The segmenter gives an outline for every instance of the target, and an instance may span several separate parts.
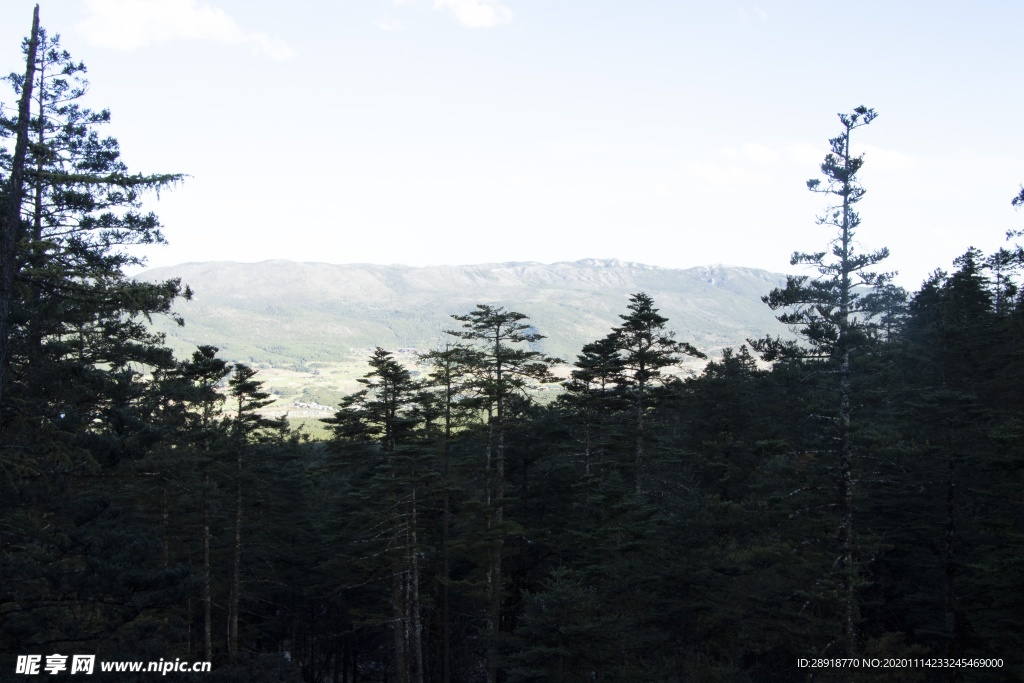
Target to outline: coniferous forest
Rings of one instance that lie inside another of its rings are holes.
[[[849,151],[877,114],[864,106],[840,115],[829,153],[808,188],[821,195],[820,244],[794,245],[797,275],[763,299],[794,332],[792,339],[763,337],[711,359],[696,377],[672,374],[681,358],[702,356],[641,291],[622,303],[620,322],[567,360],[544,356],[527,313],[484,304],[451,319],[449,343],[422,356],[417,376],[381,347],[368,360],[360,391],[347,396],[327,423],[332,437],[318,442],[259,412],[271,400],[252,367],[219,359],[215,339],[183,359],[175,357],[148,325],[192,293],[181,282],[139,283],[124,272],[139,261],[130,248],[163,241],[158,217],[143,210],[145,195],[172,187],[182,176],[131,172],[105,128],[110,112],[85,107],[84,71],[36,19],[2,124],[0,283],[0,679],[32,680],[14,673],[16,655],[95,654],[99,660],[212,661],[212,673],[170,675],[174,680],[355,682],[570,681],[1021,680],[1024,665],[1024,298],[1017,287],[1024,261],[1016,232],[996,254],[970,248],[911,293],[892,284],[887,249],[866,250],[857,242],[860,158]],[[558,383],[558,399],[538,402],[531,387]],[[824,659],[883,664],[816,668],[800,664]],[[155,674],[97,673],[94,680],[149,680]]]

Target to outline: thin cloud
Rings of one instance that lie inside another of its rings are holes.
[[[244,30],[222,9],[194,0],[84,0],[88,15],[76,27],[95,45],[130,51],[156,44],[181,40],[207,40],[234,45],[247,45],[275,60],[286,60],[295,56],[294,51],[280,38],[261,32]]]
[[[449,10],[462,26],[468,28],[492,28],[510,23],[512,19],[512,11],[495,0],[434,0],[434,10]]]
[[[388,17],[383,17],[385,18],[375,20],[372,22],[375,27],[383,31],[390,32],[404,29],[404,26],[400,23]]]
[[[854,155],[864,154],[865,168],[872,170],[905,170],[915,168],[920,164],[918,160],[904,153],[871,145],[865,145],[851,150]],[[802,164],[815,167],[820,166],[829,150],[824,146],[815,146],[807,144],[797,144],[786,147],[786,153],[792,161]]]
[[[757,165],[768,166],[777,164],[781,159],[781,154],[773,149],[757,144],[746,144],[742,146],[741,150],[745,158]]]
[[[884,149],[871,145],[867,145],[863,148],[865,163],[865,167],[870,168],[886,170],[905,170],[915,168],[918,164],[918,160],[903,153],[893,150]]]
[[[742,21],[747,22],[751,21],[754,18],[762,22],[767,20],[767,15],[761,8],[754,6],[749,10],[742,8],[737,8],[736,13]]]
[[[715,186],[732,186],[740,184],[750,179],[750,174],[740,167],[725,167],[696,161],[686,164],[685,169],[688,175],[692,178]]]
[[[814,168],[821,164],[827,152],[827,147],[817,146],[805,143],[789,145],[785,150],[791,160],[800,164],[807,165]]]
[[[779,152],[763,145],[749,143],[738,147],[732,146],[726,147],[720,150],[723,155],[730,160],[734,161],[743,160],[759,166],[769,166],[777,164],[781,160],[782,156]]]

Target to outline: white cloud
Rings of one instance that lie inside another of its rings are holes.
[[[777,164],[781,159],[781,154],[773,149],[757,144],[746,144],[741,147],[741,151],[746,159],[757,165],[765,166]]]
[[[768,166],[777,164],[783,156],[777,151],[762,145],[752,143],[748,143],[739,147],[731,146],[720,149],[721,154],[730,160],[734,161],[743,160],[761,166]]]
[[[917,160],[905,154],[893,150],[889,150],[870,145],[866,145],[863,149],[866,168],[885,170],[906,170],[916,167],[918,164]]]
[[[404,29],[404,26],[400,23],[388,17],[383,17],[385,18],[375,20],[372,22],[374,26],[381,30],[390,32]]]
[[[855,154],[864,154],[866,168],[870,170],[904,170],[918,167],[918,160],[904,153],[871,145],[866,145],[851,151]],[[787,146],[784,151],[792,161],[815,168],[819,167],[829,150],[825,145],[815,146],[804,143]]]
[[[744,169],[733,167],[724,167],[697,161],[686,164],[685,170],[693,178],[713,185],[724,186],[739,184],[749,180],[750,176]]]
[[[513,175],[505,177],[505,181],[508,186],[519,188],[530,188],[538,186],[539,182],[536,177],[530,176]]]
[[[821,164],[827,152],[827,146],[817,146],[804,143],[800,144],[792,145],[786,147],[786,153],[792,161],[815,168]]]
[[[439,10],[446,9],[452,12],[461,25],[467,28],[491,28],[510,23],[512,19],[512,11],[495,0],[434,0],[434,9]]]
[[[89,15],[76,26],[93,44],[124,50],[133,50],[154,44],[179,40],[207,40],[236,45],[248,45],[277,61],[294,57],[294,51],[278,37],[243,29],[222,9],[194,0],[84,0]]]
[[[767,14],[760,8],[754,5],[749,12],[743,8],[736,8],[735,13],[742,21],[747,22],[751,21],[752,16],[761,21],[765,21],[767,18]]]

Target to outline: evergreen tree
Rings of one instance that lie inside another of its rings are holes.
[[[0,265],[0,426],[3,422],[2,409],[8,359],[8,350],[13,302],[15,297],[15,279],[18,269],[18,251],[24,228],[21,215],[25,184],[25,171],[28,149],[32,89],[35,83],[35,71],[40,38],[39,9],[37,4],[34,10],[30,36],[25,43],[26,68],[19,100],[18,116],[15,121],[0,118],[0,138],[8,137],[10,130],[15,133],[16,140],[13,154],[7,152],[6,148],[0,149],[0,159],[7,174],[0,188]]]
[[[149,485],[133,471],[159,437],[148,413],[156,401],[142,369],[170,369],[173,357],[146,325],[149,316],[166,313],[182,290],[178,282],[137,283],[123,273],[123,266],[140,262],[124,249],[128,245],[161,241],[157,218],[139,211],[140,192],[166,187],[180,175],[131,175],[119,158],[117,142],[98,133],[110,114],[83,109],[77,102],[85,92],[84,71],[39,25],[35,15],[31,37],[25,43],[26,71],[8,78],[20,100],[17,116],[0,120],[0,204],[0,426],[0,466],[5,470],[0,497],[0,548],[8,592],[0,597],[0,613],[13,609],[21,616],[3,624],[5,644],[104,642],[112,648],[142,648],[166,622],[153,619],[155,611],[166,609],[171,591],[182,589],[182,569],[166,561],[160,526],[143,517],[131,518],[123,511],[139,501]]]
[[[441,594],[441,683],[448,683],[451,679],[451,558],[452,494],[454,486],[451,462],[452,443],[457,429],[463,428],[470,422],[476,402],[469,392],[472,368],[480,365],[476,351],[460,345],[449,345],[443,350],[434,350],[420,357],[430,370],[424,391],[418,396],[427,438],[435,438],[440,441],[442,509],[441,552],[442,567],[439,579]]]
[[[369,360],[371,371],[359,380],[366,388],[343,399],[334,417],[324,420],[335,431],[337,448],[343,448],[346,442],[353,445],[352,454],[363,453],[377,464],[360,494],[367,500],[366,511],[371,514],[362,523],[378,544],[384,543],[380,553],[385,562],[390,585],[390,619],[393,642],[392,670],[400,683],[422,683],[424,679],[423,629],[423,611],[420,589],[422,581],[421,560],[421,489],[427,476],[418,445],[411,442],[419,419],[415,408],[419,388],[411,378],[410,372],[395,360],[390,352],[378,347]],[[380,562],[373,562],[367,570],[376,575],[381,569]],[[375,448],[360,451],[359,445],[373,444]]]
[[[99,127],[109,122],[109,111],[93,112],[77,103],[86,94],[85,67],[60,48],[59,38],[38,27],[24,49],[30,66],[24,76],[13,75],[8,78],[17,94],[29,95],[24,116],[1,122],[9,129],[27,132],[31,143],[23,152],[0,153],[0,166],[13,177],[22,172],[21,191],[6,193],[6,202],[17,209],[18,220],[6,219],[4,240],[12,240],[16,251],[4,257],[13,282],[0,303],[0,330],[5,398],[0,405],[0,418],[10,443],[38,442],[41,434],[66,444],[96,432],[100,417],[113,409],[122,378],[135,373],[134,366],[168,367],[172,360],[159,335],[152,334],[146,323],[153,315],[166,314],[181,291],[180,282],[138,283],[124,274],[123,267],[142,263],[123,249],[127,245],[163,241],[155,215],[139,213],[140,191],[163,188],[181,177],[173,175],[142,176],[129,174],[119,157],[117,140],[100,137]],[[51,458],[58,452],[47,448]]]
[[[614,328],[611,336],[619,355],[620,370],[616,378],[617,386],[629,399],[634,411],[634,493],[642,494],[647,463],[645,461],[646,415],[650,408],[652,389],[665,380],[662,369],[679,364],[682,354],[698,358],[707,358],[704,354],[688,343],[675,341],[674,333],[664,330],[668,319],[658,313],[651,298],[642,292],[630,297],[629,315],[620,315],[623,325]]]
[[[221,410],[226,398],[219,387],[233,369],[224,360],[216,357],[217,347],[199,346],[190,359],[177,362],[172,368],[155,371],[153,381],[157,402],[151,414],[152,423],[160,430],[160,440],[148,465],[163,472],[163,489],[160,497],[163,504],[162,516],[170,527],[170,506],[168,500],[168,489],[172,490],[179,501],[196,501],[199,506],[199,534],[202,547],[200,581],[201,588],[202,640],[201,648],[197,648],[209,661],[213,661],[213,571],[212,550],[214,490],[211,481],[211,469],[227,441],[227,431]],[[194,533],[184,532],[183,542],[190,558],[193,552]],[[178,528],[191,526],[183,521],[197,512],[186,508],[181,517],[175,517]],[[165,555],[169,555],[168,538],[169,529],[165,529]]]
[[[852,657],[857,649],[857,603],[858,568],[855,556],[854,503],[854,460],[852,428],[852,359],[870,340],[877,329],[878,298],[888,284],[891,274],[871,270],[888,256],[887,248],[861,254],[854,239],[861,220],[854,208],[866,192],[859,184],[857,175],[864,162],[863,156],[853,155],[850,145],[852,131],[871,123],[877,117],[874,110],[861,106],[848,113],[838,114],[843,131],[830,141],[831,150],[820,167],[825,180],[812,179],[807,182],[809,190],[830,196],[835,201],[817,221],[835,232],[828,251],[793,254],[791,265],[808,265],[818,271],[818,277],[788,276],[786,288],[776,289],[762,299],[774,310],[786,310],[777,319],[795,328],[803,338],[805,345],[768,338],[751,342],[767,362],[785,357],[819,363],[835,381],[833,414],[836,425],[840,554],[838,567],[841,584],[842,624],[845,652]]]
[[[981,557],[981,509],[1001,507],[999,494],[989,500],[987,492],[1000,487],[991,480],[999,448],[990,435],[999,409],[986,398],[995,375],[1003,371],[996,360],[1003,341],[998,301],[1007,284],[990,282],[985,273],[986,257],[973,247],[953,262],[959,267],[953,274],[935,273],[912,301],[904,364],[907,380],[914,391],[907,403],[909,422],[903,429],[919,444],[914,477],[922,486],[921,522],[932,530],[929,546],[942,549],[938,553],[920,553],[914,563],[919,569],[918,582],[928,577],[933,587],[927,600],[907,600],[922,641],[947,658],[961,656],[969,646],[971,632],[983,626],[980,619],[972,623],[982,600],[975,594],[977,577],[971,558]],[[907,513],[901,521],[907,526],[912,519]]]
[[[578,440],[582,447],[583,474],[587,477],[591,476],[593,467],[598,464],[611,439],[608,429],[612,414],[622,407],[623,399],[616,390],[623,368],[616,337],[612,334],[583,347],[571,372],[571,379],[563,383],[565,391],[558,399],[578,420]]]
[[[487,426],[488,432],[485,462],[486,481],[485,492],[488,534],[492,539],[489,552],[487,577],[488,595],[487,626],[493,639],[501,630],[502,580],[502,558],[504,542],[504,518],[506,475],[506,438],[509,408],[514,398],[521,395],[531,383],[547,383],[556,381],[549,371],[549,366],[559,361],[535,350],[524,349],[517,345],[539,342],[544,336],[532,331],[525,314],[479,303],[475,310],[465,315],[453,315],[454,319],[463,323],[463,329],[447,333],[475,344],[479,365],[476,369],[476,387],[483,399],[488,417]],[[488,651],[488,682],[495,683],[498,677],[496,648],[493,644]]]
[[[228,609],[228,654],[232,657],[238,654],[238,628],[241,593],[242,538],[241,533],[243,518],[243,487],[244,461],[252,445],[272,439],[282,441],[288,430],[286,418],[270,419],[257,412],[274,402],[269,393],[262,390],[262,382],[255,380],[256,370],[244,364],[235,364],[233,374],[228,383],[229,395],[234,403],[234,416],[230,422],[229,429],[236,462],[234,481],[235,499],[234,532],[232,569]]]

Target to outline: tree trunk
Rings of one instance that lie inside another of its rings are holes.
[[[410,553],[411,557],[412,627],[412,646],[414,662],[415,683],[424,683],[424,663],[422,641],[422,613],[419,594],[420,572],[418,558],[417,516],[417,493],[415,483],[412,493],[411,526],[411,536]]]
[[[27,259],[30,271],[41,269],[45,262],[45,251],[42,245],[43,231],[42,221],[43,187],[41,179],[44,168],[43,155],[39,153],[36,164],[36,178],[33,184],[33,211],[31,235],[31,242],[28,248]],[[41,308],[42,294],[40,285],[32,281],[29,277],[26,307],[27,316],[26,327],[27,346],[26,351],[27,360],[30,365],[40,364],[43,339]],[[48,61],[44,56],[39,65],[40,88],[37,93],[38,127],[36,144],[40,150],[44,148],[46,120],[45,99],[45,72]],[[43,37],[45,53],[45,33]]]
[[[642,382],[638,385],[637,406],[637,412],[635,450],[635,484],[634,488],[637,495],[641,494],[643,490],[644,444],[644,411],[645,407],[644,402],[644,392],[645,388]]]
[[[444,377],[445,387],[444,441],[442,447],[442,478],[443,500],[442,535],[442,640],[442,683],[450,683],[450,585],[449,547],[450,543],[450,442],[452,434],[452,402],[453,396],[451,366],[451,357],[444,360],[446,364]]]
[[[449,479],[449,440],[451,432],[450,404],[446,409],[446,434],[443,449],[443,462],[442,466],[443,480],[443,517],[442,540],[442,683],[450,683],[450,585],[449,549],[450,539],[450,502]]]
[[[847,657],[853,658],[857,652],[856,611],[856,598],[855,594],[856,572],[854,553],[853,507],[852,452],[850,429],[850,398],[849,353],[845,351],[841,366],[839,419],[841,432],[840,455],[840,477],[839,488],[840,500],[843,603],[843,629]]]
[[[944,560],[944,595],[945,627],[947,634],[945,657],[956,657],[957,648],[956,599],[955,584],[955,514],[956,494],[955,461],[955,445],[952,425],[947,425],[947,464],[945,537]]]
[[[30,105],[35,75],[36,56],[39,36],[39,6],[35,5],[27,55],[25,79],[18,112],[18,123],[11,172],[0,217],[0,426],[3,420],[4,392],[8,359],[12,304],[14,296],[14,284],[17,267],[16,252],[21,231],[21,204],[24,185],[24,165],[27,154],[30,114]]]
[[[242,495],[240,482],[236,482],[235,511],[233,562],[228,615],[228,654],[233,658],[238,652],[238,629],[240,594],[241,533],[242,513]],[[241,455],[239,455],[239,470],[241,466]]]
[[[393,630],[395,654],[394,658],[395,680],[401,683],[408,683],[407,672],[407,656],[405,628],[404,572],[400,560],[393,561],[392,598]]]
[[[212,661],[212,602],[211,579],[211,542],[209,494],[209,474],[205,474],[204,479],[203,536],[203,601],[204,623],[204,654],[207,661]]]
[[[853,267],[850,261],[852,234],[851,204],[849,200],[851,188],[847,179],[843,194],[843,220],[841,238],[841,280],[839,330],[838,346],[839,352],[839,408],[838,413],[840,432],[840,475],[839,492],[840,496],[842,560],[844,605],[843,630],[847,657],[854,658],[857,650],[856,613],[856,571],[854,554],[853,495],[851,425],[851,404],[850,325],[852,290],[851,274]],[[850,129],[848,126],[844,153],[846,167],[850,165],[849,138]]]
[[[496,460],[496,488],[494,518],[498,533],[493,542],[492,557],[492,587],[490,611],[491,611],[492,636],[496,638],[501,629],[502,575],[502,559],[504,539],[501,535],[503,522],[505,485],[504,439],[505,435],[503,427],[499,420],[499,429],[497,437]],[[498,676],[497,657],[497,644],[492,644],[489,651],[492,665],[488,668],[493,681],[497,681]]]

